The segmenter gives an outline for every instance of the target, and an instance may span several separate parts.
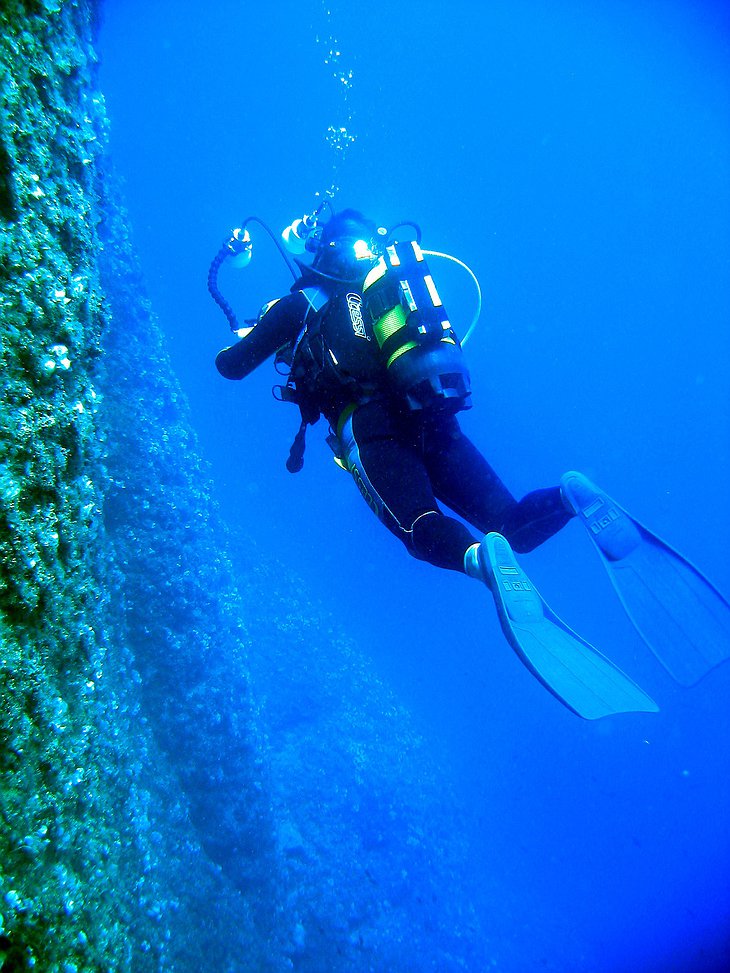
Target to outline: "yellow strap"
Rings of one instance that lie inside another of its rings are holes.
[[[359,403],[355,402],[352,402],[343,409],[338,419],[336,427],[336,432],[338,439],[340,439],[344,425],[357,408]]]

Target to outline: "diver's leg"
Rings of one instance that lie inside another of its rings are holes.
[[[506,537],[513,549],[519,553],[529,552],[557,533],[574,515],[563,501],[559,487],[534,490],[518,501],[513,496],[474,444],[461,431],[455,416],[427,420],[424,424],[424,456],[427,470],[436,496],[458,514],[485,534],[494,531]]]
[[[402,541],[411,554],[436,566],[464,572],[464,554],[477,540],[463,523],[442,513],[437,504],[422,457],[410,434],[409,423],[397,409],[380,402],[371,402],[357,409],[346,422],[340,434],[344,460],[366,502],[390,531]]]
[[[654,703],[624,674],[566,626],[542,600],[514,560],[506,540],[492,533],[479,544],[462,522],[444,515],[437,507],[423,455],[423,423],[381,403],[369,403],[354,412],[340,432],[343,457],[364,497],[386,526],[404,543],[412,554],[435,565],[467,573],[482,580],[492,592],[505,636],[528,668],[560,700],[576,714],[591,719],[617,712],[657,709]]]
[[[533,550],[560,531],[574,516],[564,503],[560,487],[551,487],[532,491],[511,507],[504,511],[499,532],[508,538],[513,548],[519,553],[526,553]]]

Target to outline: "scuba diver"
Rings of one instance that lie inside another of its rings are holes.
[[[422,249],[419,225],[407,222],[385,230],[352,208],[322,216],[325,203],[314,214],[295,221],[282,235],[296,268],[269,227],[253,216],[221,248],[209,271],[208,288],[240,340],[218,353],[215,366],[224,378],[240,381],[270,357],[287,376],[286,385],[275,386],[275,397],[298,405],[302,419],[286,465],[292,473],[302,468],[306,428],[324,416],[337,463],[349,471],[367,504],[414,557],[484,582],[493,597],[504,634],[525,665],[566,707],[587,720],[621,712],[655,712],[659,707],[629,677],[571,629],[545,603],[515,557],[541,545],[576,517],[584,524],[636,629],[679,683],[692,684],[730,655],[730,604],[689,562],[640,524],[579,472],[566,472],[559,485],[534,490],[518,501],[459,426],[458,413],[471,407],[470,379],[462,348],[437,291],[425,256],[456,258]],[[253,250],[247,226],[254,222],[264,227],[278,247],[296,280],[287,295],[269,302],[243,329],[217,286],[218,270],[226,260],[245,267]]]

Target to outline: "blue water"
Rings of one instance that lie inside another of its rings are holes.
[[[214,370],[213,357],[229,340],[226,322],[206,293],[206,267],[232,228],[254,213],[278,230],[314,207],[318,194],[336,185],[335,205],[359,207],[385,225],[412,218],[423,226],[424,245],[465,259],[481,279],[485,303],[481,324],[467,349],[476,396],[463,424],[516,494],[556,482],[565,469],[582,469],[729,592],[730,403],[730,14],[720,3],[487,0],[377,5],[169,0],[105,0],[100,38],[101,82],[111,120],[111,152],[123,178],[135,245],[226,519],[299,573],[310,593],[340,618],[445,761],[465,808],[481,914],[499,972],[720,971],[730,952],[730,664],[690,690],[676,688],[629,626],[581,528],[576,523],[524,562],[553,608],[633,676],[662,705],[661,713],[582,723],[530,678],[503,640],[487,594],[473,583],[411,560],[375,520],[325,446],[322,424],[310,430],[305,470],[294,478],[283,469],[298,414],[270,397],[274,373],[267,364],[243,383],[225,383]],[[292,280],[269,241],[259,233],[251,267],[220,282],[241,317],[254,316],[263,301],[286,292]],[[475,296],[468,278],[449,267],[433,266],[452,321],[468,322]],[[357,138],[342,156],[325,137],[330,125]],[[331,48],[341,51],[335,65],[324,63]]]

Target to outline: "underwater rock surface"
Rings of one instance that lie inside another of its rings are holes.
[[[302,581],[256,552],[242,535],[226,551],[220,539],[231,534],[213,505],[188,412],[148,302],[108,160],[103,96],[94,87],[94,3],[83,0],[6,1],[0,11],[0,282],[2,369],[0,377],[0,970],[87,971],[422,971],[477,970],[487,966],[470,898],[458,881],[464,854],[449,789],[405,713],[324,609],[308,602]]]

